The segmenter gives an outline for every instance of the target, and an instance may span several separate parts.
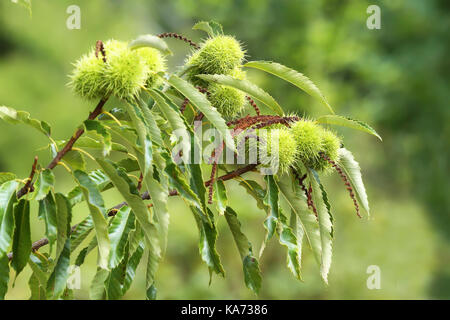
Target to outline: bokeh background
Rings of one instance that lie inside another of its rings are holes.
[[[205,34],[190,29],[197,20],[215,20],[223,24],[225,32],[234,35],[245,44],[249,60],[274,60],[303,72],[320,87],[338,114],[350,116],[370,123],[385,140],[381,143],[374,137],[355,131],[338,129],[362,166],[373,216],[371,220],[357,218],[342,182],[335,176],[326,177],[335,216],[335,235],[334,256],[328,288],[323,284],[311,253],[306,248],[303,258],[303,282],[296,281],[285,266],[285,252],[275,240],[271,241],[261,261],[264,279],[260,296],[256,297],[244,286],[240,259],[224,219],[219,219],[219,249],[227,274],[225,279],[214,277],[210,287],[207,267],[201,263],[197,247],[197,232],[194,220],[180,200],[172,199],[170,203],[171,219],[168,253],[158,272],[158,298],[163,299],[257,299],[407,299],[450,298],[450,260],[449,143],[450,133],[449,94],[449,1],[398,0],[394,1],[334,0],[231,0],[109,1],[45,0],[33,1],[32,18],[24,8],[3,0],[0,4],[0,104],[27,111],[34,117],[51,123],[54,139],[64,139],[70,136],[92,108],[88,103],[74,96],[66,85],[73,62],[99,39],[131,39],[142,33],[179,32],[198,42]],[[23,177],[28,176],[33,157],[38,154],[43,165],[49,158],[46,139],[25,126],[14,126],[0,122],[0,171],[12,171]],[[249,72],[250,77],[275,97],[284,108],[311,116],[327,112],[311,98],[286,82],[260,72]],[[239,187],[230,182],[230,197],[254,246],[258,249],[264,234],[262,223],[264,215]],[[96,257],[94,252],[82,268],[82,288],[75,291],[75,298],[88,299],[88,285],[94,274]],[[30,294],[26,284],[31,273],[27,270],[19,276],[7,299],[27,299]],[[145,295],[145,273],[142,265],[126,299],[143,299]],[[367,6],[375,4],[381,7],[381,30],[369,30],[366,26]],[[66,29],[67,7],[73,3],[81,7],[81,30]],[[381,269],[381,290],[369,290],[366,285],[367,267],[375,264]],[[172,67],[182,63],[190,49],[175,40],[166,40],[176,54],[169,60]],[[57,187],[64,192],[70,189],[71,178],[62,168],[56,168]],[[33,209],[33,240],[43,237],[43,226],[37,219],[37,212]],[[108,191],[104,196],[108,205],[114,205],[121,196]],[[86,216],[85,206],[78,206],[75,212],[75,222]]]

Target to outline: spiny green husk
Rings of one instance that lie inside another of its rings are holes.
[[[165,59],[159,50],[152,48],[140,48],[135,51],[140,55],[144,62],[149,68],[149,72],[148,77],[145,85],[149,88],[153,88],[158,87],[162,85],[163,81],[160,77],[155,74],[157,73],[166,71],[167,67]]]
[[[266,129],[268,128],[258,130],[258,137],[265,137],[265,142],[263,141],[259,143],[259,149],[260,155],[266,155],[270,157],[276,156],[274,152],[278,152],[279,172],[283,173],[287,172],[290,167],[295,164],[297,160],[297,156],[298,152],[297,143],[292,133],[288,128],[284,127],[285,128],[270,129]],[[272,146],[274,137],[276,137],[274,141],[278,141],[278,150]],[[266,136],[262,135],[262,130],[266,130]]]
[[[337,150],[340,148],[341,141],[334,133],[321,127],[312,120],[303,119],[296,122],[290,127],[297,144],[298,152],[298,161],[302,162],[305,166],[319,171],[323,171],[330,167],[330,164],[319,155],[322,152],[335,162],[338,158]]]
[[[157,50],[149,48],[144,48],[136,50],[130,50],[126,42],[114,40],[108,40],[104,45],[106,56],[106,62],[103,61],[103,57],[100,52],[96,57],[94,48],[75,63],[75,68],[71,76],[70,84],[76,94],[88,99],[97,99],[112,95],[122,99],[134,96],[143,86],[152,87],[156,86],[160,84],[155,74],[166,69],[165,62],[162,56]]]
[[[194,52],[192,56],[188,60],[187,65],[197,67],[201,74],[228,74],[236,67],[241,65],[244,57],[245,53],[240,44],[233,36],[222,35],[207,39],[202,45],[200,49]]]
[[[212,105],[226,118],[231,118],[239,114],[243,109],[245,105],[245,93],[237,89],[221,85],[211,84],[208,88],[209,94],[208,98]]]
[[[231,75],[239,79],[238,75],[236,73],[241,65],[245,55],[245,51],[241,47],[240,43],[232,36],[221,35],[208,39],[202,43],[201,48],[196,51],[187,59],[186,64],[188,68],[187,75],[188,79],[194,84],[204,87],[208,83],[196,77],[199,74],[218,74]]]

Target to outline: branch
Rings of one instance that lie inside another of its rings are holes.
[[[61,151],[59,151],[46,168],[51,170],[56,167],[56,166],[61,160],[65,155],[66,153],[70,151],[75,143],[80,137],[84,133],[84,129],[80,128],[75,133],[66,144]],[[97,105],[93,112],[89,114],[88,120],[92,120],[96,118],[102,111],[103,107],[109,98],[103,98]],[[29,192],[34,188],[30,179],[25,186],[19,190],[17,194],[17,198],[20,198]],[[30,175],[31,179],[33,177]],[[34,176],[34,171],[33,174]]]
[[[17,192],[17,197],[20,198],[25,194],[29,192],[34,190],[32,183],[36,170],[38,158],[39,157],[35,156],[31,172],[27,181],[23,188],[19,190],[18,194]]]
[[[258,164],[250,164],[246,166],[238,169],[234,171],[224,175],[217,178],[217,180],[226,181],[234,178],[243,174],[254,170]],[[210,185],[211,185],[212,180],[209,180],[205,182],[205,186],[207,187]]]

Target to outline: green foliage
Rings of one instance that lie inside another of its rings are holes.
[[[53,167],[34,166],[29,179],[19,180],[12,173],[1,173],[0,179],[0,298],[5,296],[9,280],[8,252],[12,250],[12,267],[18,275],[28,264],[32,271],[29,283],[33,299],[59,299],[72,297],[67,285],[71,258],[77,266],[83,265],[92,251],[97,250],[96,272],[90,285],[89,295],[93,299],[121,299],[130,287],[142,258],[146,257],[145,297],[155,299],[158,291],[157,284],[166,280],[157,278],[158,268],[170,249],[169,222],[173,213],[168,201],[171,196],[181,197],[192,214],[198,231],[199,259],[207,265],[211,282],[214,274],[225,277],[225,270],[218,247],[220,224],[225,219],[238,250],[245,285],[256,294],[260,292],[263,282],[259,260],[268,242],[275,238],[286,253],[286,265],[296,279],[302,280],[303,248],[309,246],[320,268],[320,275],[327,284],[332,258],[333,224],[328,196],[318,174],[334,167],[345,172],[360,204],[368,211],[368,203],[358,164],[350,152],[341,147],[341,138],[319,124],[337,124],[350,126],[377,135],[375,131],[364,123],[333,115],[307,121],[295,114],[285,117],[285,109],[268,93],[253,82],[242,69],[245,51],[235,37],[223,35],[222,27],[216,22],[200,22],[193,27],[207,32],[209,36],[177,72],[168,72],[165,58],[172,51],[160,37],[145,34],[130,42],[111,40],[100,43],[78,61],[71,76],[71,84],[76,94],[88,99],[102,99],[100,103],[68,141],[51,141],[50,150],[55,162],[67,169],[74,185],[66,195],[56,191],[60,177],[52,171]],[[264,241],[257,258],[244,230],[248,227],[235,207],[229,180],[236,179],[256,201],[258,207],[266,212]],[[248,165],[218,163],[223,152],[234,157],[236,150],[235,139],[239,131],[257,134],[257,152],[278,159],[278,170],[269,175],[264,173],[271,163],[258,159],[258,163]],[[303,74],[277,63],[257,61],[246,63],[246,67],[261,69],[290,82],[318,99],[333,112],[320,90]],[[47,254],[31,253],[30,204],[33,200],[39,204],[38,216],[45,226],[45,239],[38,249],[48,243],[51,248]],[[196,120],[204,116],[205,129],[215,129],[221,137],[214,137],[215,146],[208,145],[212,161],[202,164],[190,158],[198,147],[205,147],[204,137],[197,135]],[[14,124],[25,123],[50,136],[50,127],[44,122],[30,118],[29,114],[6,107],[0,107],[1,119]],[[89,213],[84,215],[78,224],[71,226],[73,212],[80,203],[85,203]],[[107,189],[121,197],[109,210],[104,198]],[[253,110],[247,110],[246,94],[266,107],[262,111],[252,102]],[[255,171],[254,181],[241,176],[249,171]],[[114,97],[114,107],[111,111],[104,103]],[[263,138],[262,129],[268,129],[269,136]],[[208,181],[203,175],[211,172]]]

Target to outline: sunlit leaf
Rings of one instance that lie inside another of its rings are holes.
[[[37,179],[35,183],[35,190],[34,200],[38,201],[44,199],[50,191],[51,190],[52,190],[54,186],[55,178],[53,172],[49,169],[43,169],[39,174]]]
[[[62,160],[69,165],[72,169],[73,170],[78,170],[85,171],[86,169],[86,162],[85,162],[83,154],[80,152],[75,150],[71,150],[65,154]]]
[[[337,125],[347,127],[365,132],[375,136],[382,141],[382,139],[376,131],[371,127],[367,124],[362,121],[357,120],[337,115],[325,115],[318,118],[317,121],[319,123],[333,125]]]
[[[132,104],[127,104],[127,109],[130,116],[136,129],[138,135],[141,148],[141,151],[144,156],[144,166],[142,169],[144,176],[149,172],[152,161],[152,142],[150,138],[149,128],[146,124],[146,121],[143,113],[139,106]]]
[[[132,41],[130,42],[129,47],[131,50],[135,50],[141,48],[148,47],[157,49],[161,51],[162,53],[167,54],[172,54],[168,46],[164,40],[158,37],[153,35],[148,34],[146,35],[141,35]]]
[[[272,74],[293,84],[307,93],[312,96],[318,99],[327,107],[330,112],[334,114],[333,110],[321,92],[313,82],[309,78],[305,76],[301,73],[294,70],[278,63],[266,61],[250,61],[243,65],[246,67],[256,68]]]
[[[30,113],[23,111],[18,111],[14,109],[4,106],[0,106],[0,119],[12,124],[18,124],[20,123],[28,125],[36,129],[45,135],[50,137],[51,131],[50,126],[45,122],[30,118]]]
[[[359,164],[355,160],[353,154],[348,150],[344,148],[340,148],[338,151],[339,157],[340,158],[339,163],[342,168],[347,176],[355,192],[357,198],[359,202],[367,213],[369,216],[370,212],[368,199],[364,185],[362,179],[361,170]]]
[[[103,156],[105,156],[109,154],[112,148],[111,136],[106,128],[100,121],[94,120],[87,120],[83,122],[87,132],[91,131],[96,133],[98,136],[102,137],[103,152]]]
[[[330,269],[332,257],[333,224],[333,220],[330,209],[330,205],[328,201],[327,195],[320,181],[318,174],[313,169],[307,173],[312,186],[312,198],[317,210],[318,216],[322,248],[320,270],[322,278],[326,284],[328,281],[328,274]]]
[[[222,26],[218,23],[214,21],[200,21],[195,24],[192,29],[205,31],[209,36],[214,37],[219,35],[223,35],[223,30]]]

